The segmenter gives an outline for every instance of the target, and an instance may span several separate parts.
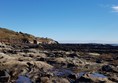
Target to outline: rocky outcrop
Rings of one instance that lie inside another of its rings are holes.
[[[118,67],[117,58],[118,53],[112,53],[112,51],[109,55],[108,53],[104,54],[93,52],[84,52],[79,50],[75,51],[71,50],[67,50],[68,48],[63,47],[64,50],[60,49],[56,50],[51,48],[54,46],[50,47],[52,45],[48,45],[42,44],[44,45],[38,45],[39,46],[37,49],[37,45],[34,44],[33,45],[29,43],[30,44],[22,44],[18,45],[16,44],[12,45],[4,44],[0,43],[0,83],[24,83],[22,82],[31,83],[117,83],[118,81]],[[49,49],[44,48],[44,46],[48,46],[48,48]],[[59,47],[58,44],[55,46]],[[107,48],[106,46],[105,50]],[[76,45],[72,46],[73,47]]]

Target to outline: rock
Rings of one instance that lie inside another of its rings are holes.
[[[22,55],[25,57],[38,58],[36,57],[45,58],[48,56],[44,53],[29,53]]]
[[[102,70],[108,72],[112,72],[113,71],[112,67],[109,66],[111,65],[104,65],[103,67],[102,65]]]
[[[65,78],[54,77],[50,79],[51,81],[51,83],[71,83]]]
[[[0,42],[0,46],[1,48],[5,48],[7,46],[5,44]]]
[[[36,61],[46,61],[46,58],[38,58],[40,57],[36,58]]]
[[[67,79],[63,78],[61,78],[60,81],[60,83],[70,83]]]
[[[10,60],[2,64],[5,66],[10,67],[8,68],[12,67],[11,68],[15,66],[26,66],[27,68],[27,63],[26,65],[27,61],[22,62],[13,60]]]
[[[68,63],[67,66],[67,68],[75,67],[77,65],[71,64],[73,63]]]
[[[53,65],[56,64],[56,61],[52,60],[47,60],[46,62],[49,64]]]
[[[18,58],[18,61],[31,61],[33,59],[30,57],[22,57]]]
[[[8,69],[10,70],[10,75],[12,79],[16,79],[18,76],[25,75],[29,72],[29,69],[25,66],[18,65],[16,66],[12,66],[12,69]]]
[[[100,54],[98,53],[88,53],[89,55],[94,56],[100,56]]]
[[[10,80],[10,75],[5,71],[0,71],[0,83],[8,83]]]
[[[54,76],[63,77],[71,75],[73,75],[73,72],[71,70],[63,69],[53,69],[51,70],[54,75]]]
[[[98,59],[97,58],[96,63],[102,63],[104,61],[100,59]]]
[[[44,48],[42,44],[40,44],[42,47],[35,48],[35,45],[33,44],[22,44],[16,45],[16,43],[13,47],[13,45],[8,46],[7,44],[5,47],[0,46],[0,69],[2,72],[3,73],[0,72],[0,83],[5,83],[1,81],[6,81],[6,83],[22,83],[23,81],[37,83],[79,83],[84,82],[82,83],[90,82],[94,83],[105,82],[109,83],[112,81],[117,83],[118,79],[118,74],[117,76],[118,71],[117,60],[117,54],[113,54],[114,60],[115,61],[113,64],[113,61],[110,62],[106,60],[99,57],[92,51],[86,52],[86,50],[82,49],[79,53],[79,48],[75,50],[74,49],[77,48],[72,45],[73,49],[70,48],[68,47],[69,46],[60,48],[61,47],[57,45],[57,46],[53,48],[53,45],[50,45],[44,44]],[[98,74],[100,73],[93,73],[94,72],[92,71],[97,72],[104,73],[104,75]],[[92,52],[93,54],[89,54],[87,53]],[[48,46],[48,48],[45,48],[45,46]],[[85,72],[83,73],[77,73],[79,72]],[[38,44],[37,42],[37,46],[39,46]],[[81,55],[81,56],[79,55],[80,53]],[[111,53],[110,57],[112,55]],[[93,72],[92,73],[88,73],[91,72]],[[83,51],[85,52],[81,52],[82,51]],[[7,74],[4,73],[6,72]],[[8,78],[7,76],[8,73]]]
[[[7,53],[16,54],[18,53],[14,50],[8,50]]]
[[[31,53],[39,53],[39,51],[35,49],[29,49],[27,50]]]
[[[55,62],[58,63],[66,63],[66,59],[59,57],[60,58],[55,58]]]
[[[24,76],[19,76],[17,80],[16,79],[16,83],[32,83],[32,82],[28,77]]]
[[[57,56],[53,53],[48,53],[48,55],[47,53],[48,57],[55,57]]]
[[[37,81],[37,83],[70,83],[67,79],[63,78],[55,77],[47,78],[49,77],[41,77],[40,80]]]
[[[118,76],[114,75],[111,75],[109,78],[110,80],[117,83],[118,81]]]
[[[39,61],[32,61],[30,62],[26,62],[29,63],[40,69],[42,68],[46,70],[51,69],[54,67],[50,65],[45,62]]]
[[[85,61],[87,60],[80,59],[76,57],[74,58],[67,57],[66,60],[68,68],[72,67],[76,67],[82,65],[89,64]]]
[[[48,77],[41,77],[40,80],[41,83],[52,83]]]
[[[46,58],[48,56],[44,53],[40,53],[36,55],[39,55],[36,57]]]
[[[107,77],[101,74],[97,73],[84,73],[83,75],[79,77],[76,81],[76,83],[81,82],[89,82],[92,83],[90,82],[95,83],[112,83]]]
[[[76,53],[71,53],[73,54],[69,54],[68,57],[75,58],[73,57],[77,57],[81,56]]]
[[[76,74],[70,74],[70,75],[66,77],[76,80],[77,78]]]

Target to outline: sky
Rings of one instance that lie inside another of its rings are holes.
[[[7,28],[16,31],[20,32],[19,31],[32,34],[39,37],[46,37],[51,38],[61,43],[118,43],[118,0],[0,0],[0,27]]]

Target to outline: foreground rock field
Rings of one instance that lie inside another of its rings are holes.
[[[11,45],[6,45],[2,43],[0,43],[0,83],[117,83],[118,81],[118,47],[108,47],[103,45],[103,49],[101,45],[98,47],[97,45],[93,45],[97,48],[96,49],[88,45],[89,49],[85,45],[83,49],[80,44],[80,46],[76,46],[70,45],[72,46],[66,45],[39,45],[31,44]]]

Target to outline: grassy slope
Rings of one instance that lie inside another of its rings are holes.
[[[35,39],[35,37],[31,35],[24,33],[20,33],[10,30],[4,28],[0,28],[0,38],[9,39],[16,39],[29,38],[27,39],[31,40]]]
[[[46,38],[42,38],[36,37],[32,35],[26,33],[18,32],[13,31],[5,28],[0,28],[0,39],[22,39],[26,38],[31,41],[35,39],[37,39],[39,41],[43,42],[47,42],[52,41],[52,39]]]

